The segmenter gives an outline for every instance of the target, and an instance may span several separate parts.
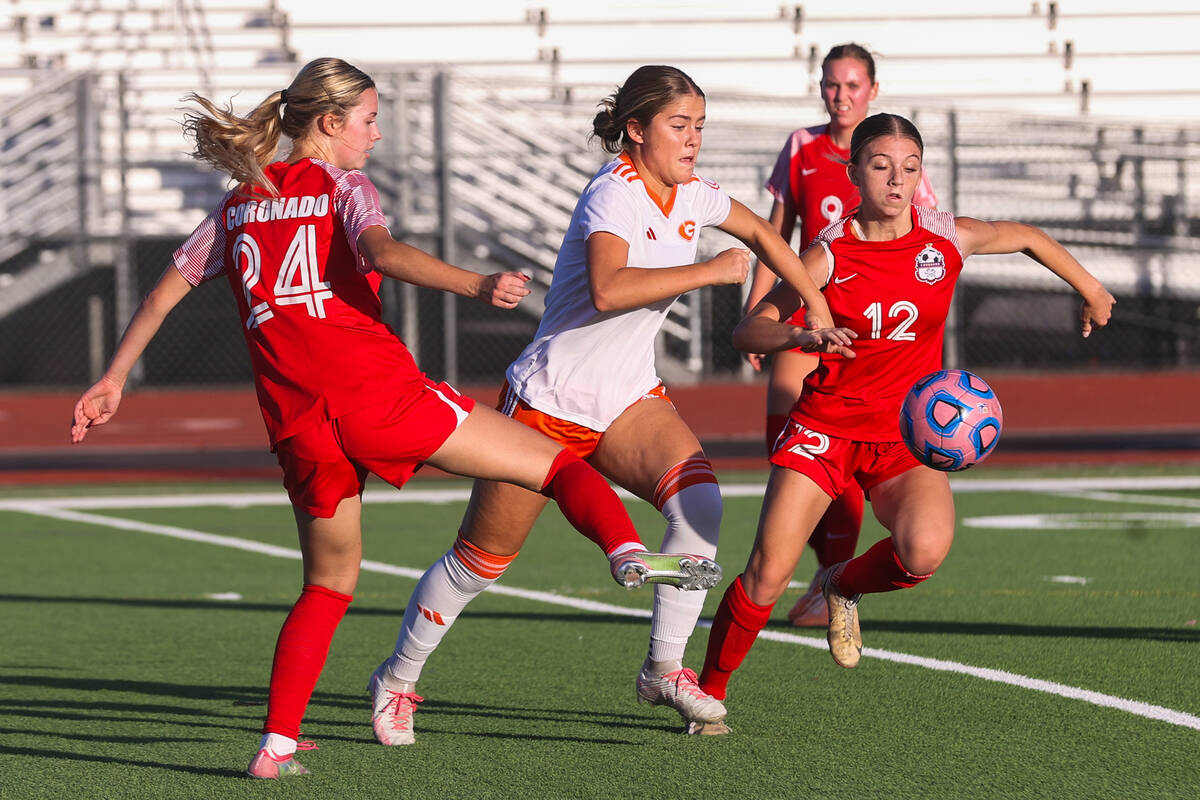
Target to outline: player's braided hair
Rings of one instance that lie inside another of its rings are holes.
[[[874,139],[883,136],[897,136],[913,140],[923,155],[923,141],[920,133],[913,123],[902,116],[886,113],[877,113],[866,118],[855,128],[851,141],[849,163],[857,163],[859,156],[866,145]]]
[[[616,154],[620,152],[629,141],[626,130],[628,120],[633,119],[647,127],[656,114],[681,96],[691,94],[704,98],[704,93],[692,79],[678,68],[662,65],[646,65],[635,70],[620,87],[598,105],[599,111],[595,116],[589,140],[599,138],[605,151]]]
[[[326,114],[343,117],[359,103],[363,92],[376,85],[366,73],[340,59],[320,58],[306,64],[285,90],[272,93],[244,118],[232,113],[232,106],[222,108],[194,93],[184,98],[201,106],[202,111],[185,113],[184,132],[196,141],[192,156],[230,175],[240,183],[260,187],[277,197],[279,191],[266,176],[264,169],[275,156],[282,134],[296,141],[307,135],[314,120]]]

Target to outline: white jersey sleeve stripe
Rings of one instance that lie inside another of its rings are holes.
[[[377,189],[366,175],[358,170],[344,171],[323,162],[318,162],[335,180],[333,204],[337,214],[342,222],[348,244],[358,262],[359,272],[370,272],[374,267],[364,261],[357,247],[357,239],[369,227],[378,226],[388,230],[387,221],[381,207],[381,202]]]
[[[173,263],[182,276],[194,287],[223,274],[225,267],[225,227],[222,219],[224,207],[234,192],[229,191],[216,207],[197,227],[185,242],[173,253]]]

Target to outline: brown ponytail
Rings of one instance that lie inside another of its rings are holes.
[[[593,121],[593,130],[588,139],[599,138],[605,151],[616,154],[620,152],[628,142],[626,128],[628,120],[635,119],[646,128],[656,114],[681,96],[691,94],[704,98],[704,93],[692,79],[675,67],[659,65],[646,65],[635,70],[615,92],[600,102],[598,111]]]

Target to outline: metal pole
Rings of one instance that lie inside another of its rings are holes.
[[[395,142],[395,163],[397,171],[396,188],[397,217],[401,232],[407,232],[412,211],[411,205],[413,194],[411,190],[411,176],[409,167],[411,140],[407,92],[408,74],[404,71],[397,73],[394,90],[395,94],[393,105],[393,123]],[[420,353],[420,337],[418,291],[416,285],[405,283],[401,286],[402,308],[402,338],[414,355]]]
[[[90,211],[89,207],[90,193],[88,149],[89,129],[89,96],[87,77],[81,77],[75,83],[76,165],[76,211],[78,219],[75,229],[75,269],[82,273],[88,266],[88,258]]]
[[[948,141],[947,145],[949,168],[949,191],[948,195],[949,209],[955,214],[959,213],[959,138],[957,120],[957,112],[951,110],[948,115]],[[961,319],[960,304],[952,298],[945,326],[943,349],[943,357],[945,368],[956,368],[962,363],[960,333]]]
[[[137,278],[132,258],[132,249],[127,174],[130,168],[127,149],[127,140],[129,125],[126,101],[127,82],[125,72],[117,74],[118,147],[119,197],[120,227],[115,255],[114,274],[114,318],[116,326],[116,341],[118,341],[133,314],[137,299]],[[135,386],[144,379],[143,361],[139,360],[130,372],[129,379]]]
[[[438,184],[439,212],[439,258],[452,264],[456,261],[453,216],[453,206],[450,159],[451,155],[449,107],[450,99],[450,78],[448,72],[440,71],[434,75],[433,93],[435,166]],[[444,375],[447,382],[456,383],[458,378],[458,335],[456,313],[457,297],[449,291],[442,294],[444,331],[443,335]]]
[[[1144,128],[1138,127],[1133,130],[1134,155],[1132,159],[1133,169],[1134,198],[1133,219],[1135,242],[1140,244],[1145,234],[1146,208],[1145,173],[1144,167],[1145,159],[1143,154],[1144,140]]]
[[[1176,172],[1178,205],[1172,233],[1181,237],[1187,235],[1190,206],[1188,198],[1187,185],[1187,160],[1184,156],[1176,160],[1177,168]],[[1182,155],[1187,153],[1187,129],[1181,128],[1177,134],[1178,152]]]
[[[102,298],[96,295],[90,295],[87,302],[89,379],[93,384],[102,377],[105,365],[104,350],[104,304]]]

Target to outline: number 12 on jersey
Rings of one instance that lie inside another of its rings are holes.
[[[905,341],[915,341],[915,333],[908,330],[917,320],[919,313],[916,305],[909,301],[903,300],[895,303],[889,308],[888,318],[904,317],[887,336],[888,340]],[[864,312],[864,316],[870,320],[871,324],[870,338],[877,339],[881,336],[883,320],[882,304],[878,301],[870,304]]]

